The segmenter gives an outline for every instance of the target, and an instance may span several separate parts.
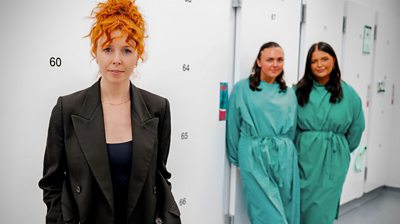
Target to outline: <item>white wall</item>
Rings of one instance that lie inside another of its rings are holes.
[[[233,11],[230,0],[216,1],[211,0],[195,1],[137,1],[146,19],[148,30],[147,49],[147,61],[140,68],[133,81],[139,86],[168,98],[171,104],[172,130],[170,157],[167,165],[172,174],[173,191],[181,210],[183,223],[222,223],[226,212],[227,195],[223,193],[227,180],[227,164],[225,156],[225,121],[219,121],[219,100],[220,82],[226,82],[233,72]],[[46,209],[42,199],[42,193],[37,184],[42,175],[44,150],[50,113],[58,96],[68,94],[91,85],[97,78],[97,66],[90,56],[89,38],[82,38],[88,34],[92,20],[87,18],[98,1],[63,1],[59,0],[25,1],[9,1],[0,2],[0,26],[2,27],[0,61],[2,69],[0,78],[1,128],[0,173],[2,180],[0,187],[1,199],[0,206],[3,210],[0,217],[0,223],[43,223]],[[49,63],[51,57],[61,58],[62,65],[51,67]],[[181,139],[181,133],[187,133],[188,138]],[[190,70],[183,70],[183,64],[189,65]],[[197,211],[204,211],[205,215]]]
[[[96,71],[92,66],[88,40],[81,38],[88,33],[89,21],[85,18],[88,14],[88,8],[92,7],[92,3],[79,1],[81,7],[77,7],[69,1],[17,1],[7,0],[0,3],[0,26],[2,30],[0,37],[0,62],[1,66],[0,85],[0,102],[1,108],[0,125],[0,176],[2,180],[0,186],[1,197],[0,206],[2,210],[0,218],[0,223],[44,223],[45,208],[42,199],[42,193],[37,184],[42,173],[44,150],[50,113],[58,96],[89,85],[96,77]],[[50,67],[49,62],[51,57],[62,57],[62,67]],[[73,32],[74,35],[65,35]]]
[[[399,132],[400,122],[400,87],[400,71],[396,68],[393,72],[394,79],[393,82],[394,85],[388,87],[390,95],[390,100],[393,101],[393,113],[391,121],[391,126],[392,139],[391,146],[392,150],[390,156],[390,163],[387,184],[389,186],[400,188],[400,136]],[[400,40],[400,29],[397,29],[397,32],[395,31],[393,39],[398,41],[393,42],[396,56],[392,59],[393,67],[397,68],[400,63],[400,60],[398,56],[398,49],[400,49],[400,44],[398,40]],[[394,18],[398,21],[400,20],[399,15]]]
[[[233,68],[233,11],[230,0],[217,1],[175,0],[164,3],[153,1],[140,1],[147,19],[149,31],[147,62],[140,67],[139,74],[134,80],[138,85],[169,98],[171,105],[173,123],[171,152],[168,166],[173,174],[174,193],[181,209],[184,223],[223,223],[228,198],[226,194],[228,173],[224,150],[224,122],[218,122],[219,82],[232,80]],[[3,30],[0,36],[0,63],[2,70],[0,77],[0,140],[2,144],[0,152],[0,176],[2,180],[0,191],[2,213],[0,223],[43,223],[45,212],[42,193],[37,184],[42,174],[42,163],[50,112],[58,97],[86,87],[93,83],[97,75],[97,65],[91,58],[88,38],[82,38],[88,33],[91,22],[87,17],[98,0],[78,1],[44,0],[40,1],[4,0],[0,4],[0,26]],[[368,160],[369,172],[365,192],[384,185],[400,187],[400,146],[400,139],[397,133],[400,126],[400,81],[397,66],[400,62],[398,57],[400,33],[398,24],[400,13],[400,0],[351,0],[356,3],[377,10],[378,36],[374,58],[373,80],[371,84],[371,108],[369,119]],[[322,40],[332,43],[339,57],[346,51],[342,49],[341,19],[344,13],[343,0],[307,0],[308,12],[301,46],[294,44],[299,30],[295,28],[289,31],[268,19],[274,13],[278,22],[282,17],[292,27],[297,26],[291,22],[298,20],[299,12],[294,7],[284,8],[288,4],[298,5],[299,1],[268,2],[269,8],[258,15],[248,11],[245,20],[252,24],[252,19],[269,26],[266,30],[248,27],[242,37],[241,72],[244,78],[248,72],[261,42],[273,39],[282,44],[287,57],[285,70],[290,83],[295,82],[296,58],[300,57],[300,65],[304,65],[304,56],[311,43]],[[386,77],[388,91],[384,94],[376,94],[376,81]],[[51,57],[62,58],[62,67],[50,67],[49,61]],[[256,5],[268,4],[261,0],[248,0],[241,3],[255,5],[255,10],[264,10]],[[244,208],[239,194],[237,210],[244,213]],[[189,140],[183,141],[180,137],[183,132],[189,132]],[[395,83],[394,105],[391,104],[391,90]],[[183,72],[182,64],[190,64],[190,72]],[[352,61],[343,57],[343,66],[352,65]],[[252,32],[258,31],[264,36],[250,38]],[[193,175],[187,175],[187,168],[194,164]],[[349,198],[354,197],[355,193],[350,193]],[[245,213],[242,217],[246,221]]]
[[[140,69],[140,75],[133,81],[138,85],[167,97],[171,102],[172,134],[171,150],[168,163],[168,167],[172,174],[173,193],[181,211],[183,223],[222,223],[226,212],[227,195],[225,194],[227,165],[224,148],[225,142],[225,121],[218,121],[220,82],[227,82],[233,73],[233,38],[234,18],[230,0],[223,0],[216,2],[212,0],[194,1],[147,1],[137,1],[143,10],[148,28],[148,59]],[[187,133],[188,138],[182,139],[182,133]],[[202,211],[208,215],[204,216],[197,211]],[[190,70],[183,70],[184,64]]]
[[[395,94],[393,98],[394,102],[394,109],[392,119],[392,125],[391,132],[393,136],[392,141],[392,152],[390,156],[390,164],[387,185],[393,187],[400,188],[400,172],[399,174],[400,168],[400,136],[399,138],[400,117],[398,116],[400,113],[400,77],[398,71],[395,75],[396,77],[394,86],[396,86],[394,90]],[[399,40],[400,38],[399,32],[396,39]],[[400,62],[397,58],[397,64],[399,64]],[[393,88],[392,86],[388,88]],[[398,46],[397,49],[400,49]]]
[[[351,2],[358,3],[358,4],[372,8],[380,12],[394,16],[400,16],[400,1],[396,0],[350,0]]]

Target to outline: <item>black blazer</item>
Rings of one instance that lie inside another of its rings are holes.
[[[112,224],[114,211],[112,182],[106,145],[103,114],[100,93],[100,81],[97,81],[94,85],[78,92],[59,98],[51,114],[44,160],[43,178],[39,182],[39,186],[43,189],[45,202],[47,207],[46,223]],[[171,175],[166,168],[166,164],[169,151],[171,127],[170,122],[170,113],[168,100],[131,85],[131,108],[133,140],[133,152],[128,195],[127,216],[128,223],[147,224],[160,223],[160,217],[163,223],[181,223],[179,210],[171,193],[169,179]]]

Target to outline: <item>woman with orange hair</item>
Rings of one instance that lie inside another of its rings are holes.
[[[38,182],[44,193],[43,199],[47,206],[46,223],[117,224],[138,223],[142,224],[163,223],[181,223],[179,210],[171,192],[169,179],[171,175],[166,168],[167,159],[169,151],[171,129],[169,104],[167,99],[138,88],[130,82],[130,77],[134,72],[138,60],[143,60],[145,29],[144,21],[133,0],[109,0],[104,3],[99,3],[92,13],[95,22],[88,36],[91,38],[92,54],[98,64],[100,76],[99,80],[89,88],[59,98],[51,113],[44,161],[43,178]]]

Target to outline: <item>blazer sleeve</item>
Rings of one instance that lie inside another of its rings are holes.
[[[167,182],[169,186],[171,186],[170,182],[167,180],[171,178],[171,173],[167,170],[166,166],[169,153],[170,146],[171,132],[171,119],[169,102],[166,98],[164,102],[165,102],[164,110],[163,114],[160,117],[160,121],[158,129],[158,162],[157,166],[159,171]]]
[[[43,200],[47,207],[46,224],[54,223],[60,223],[62,219],[61,202],[61,194],[66,172],[66,162],[64,146],[64,133],[63,128],[62,105],[62,99],[60,96],[52,111],[49,124],[48,133],[43,166],[43,177],[39,182],[39,186],[43,191]]]

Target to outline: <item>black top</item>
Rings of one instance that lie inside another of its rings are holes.
[[[127,199],[128,195],[129,179],[131,167],[132,159],[132,141],[123,143],[119,143],[107,144],[107,148],[110,166],[112,179],[114,199],[114,209],[115,211],[114,224],[126,224],[127,208]]]

